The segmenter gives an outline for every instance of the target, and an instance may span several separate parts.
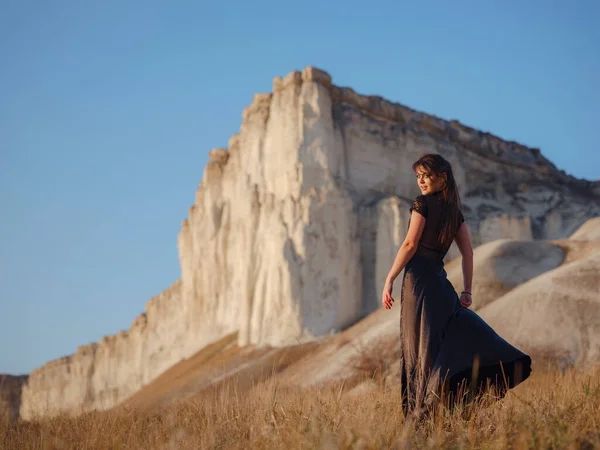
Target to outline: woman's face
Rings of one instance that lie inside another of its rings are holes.
[[[443,177],[430,174],[422,167],[418,167],[416,170],[416,176],[418,185],[423,195],[431,194],[438,191],[442,189],[444,184],[444,180]]]

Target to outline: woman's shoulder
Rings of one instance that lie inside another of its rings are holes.
[[[421,203],[426,204],[431,200],[431,196],[427,195],[419,195],[413,198],[413,204],[416,203]]]
[[[429,208],[427,196],[425,195],[419,195],[414,198],[414,199],[410,208],[410,211],[416,211],[425,217],[427,217]]]

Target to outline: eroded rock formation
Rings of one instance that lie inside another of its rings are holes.
[[[0,374],[0,420],[7,418],[12,421],[18,418],[21,401],[21,396],[22,388],[28,377],[27,375],[14,376],[10,375]]]
[[[124,399],[172,365],[228,333],[238,330],[238,344],[283,345],[305,341],[342,329],[378,307],[382,283],[405,233],[411,199],[419,194],[410,164],[425,152],[438,152],[452,162],[464,204],[462,208],[476,244],[500,238],[525,239],[568,237],[585,219],[600,215],[600,183],[574,179],[558,169],[534,149],[396,104],[375,96],[361,96],[351,89],[334,86],[328,73],[309,67],[274,80],[272,93],[258,94],[244,111],[240,132],[231,137],[228,148],[212,149],[195,200],[183,222],[178,241],[182,278],[146,305],[146,312],[135,320],[130,330],[81,348],[73,355],[51,362],[33,372],[23,390],[21,414],[24,418],[61,411],[76,412],[110,407]]]

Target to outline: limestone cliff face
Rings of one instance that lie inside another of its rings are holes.
[[[168,368],[182,359],[193,345],[187,338],[187,320],[180,292],[181,282],[177,281],[162,293],[147,302],[145,313],[135,318],[129,330],[102,338],[99,342],[79,347],[75,354],[51,361],[30,374],[28,381],[23,387],[20,414],[22,418],[29,419],[39,415],[52,415],[62,412],[77,413],[95,409],[101,410],[109,408],[128,397]]]
[[[14,376],[2,374],[0,374],[0,421],[6,418],[10,421],[17,419],[19,415],[19,411],[21,400],[21,394],[22,388],[28,377],[27,375]]]
[[[407,228],[411,200],[419,194],[410,164],[425,152],[438,152],[451,161],[461,191],[463,210],[476,244],[500,238],[526,239],[566,237],[588,218],[600,215],[600,183],[574,179],[556,168],[537,151],[464,126],[455,121],[445,121],[375,97],[357,95],[352,89],[333,86],[327,73],[310,67],[274,80],[272,93],[258,94],[244,112],[240,132],[230,139],[228,148],[212,150],[195,199],[178,237],[182,279],[147,305],[146,312],[135,321],[130,330],[79,350],[76,354],[47,364],[33,373],[23,391],[21,413],[26,419],[34,414],[107,408],[122,400],[176,362],[230,332],[238,330],[239,344],[284,345],[309,340],[344,328],[377,307],[383,282]]]

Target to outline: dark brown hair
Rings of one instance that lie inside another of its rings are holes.
[[[454,177],[451,165],[445,158],[438,154],[425,154],[412,164],[412,168],[414,172],[420,167],[429,175],[433,175],[438,178],[446,174],[446,182],[440,193],[443,203],[443,209],[444,213],[441,218],[441,229],[439,237],[440,244],[445,248],[450,246],[454,238],[460,224],[461,201]]]

